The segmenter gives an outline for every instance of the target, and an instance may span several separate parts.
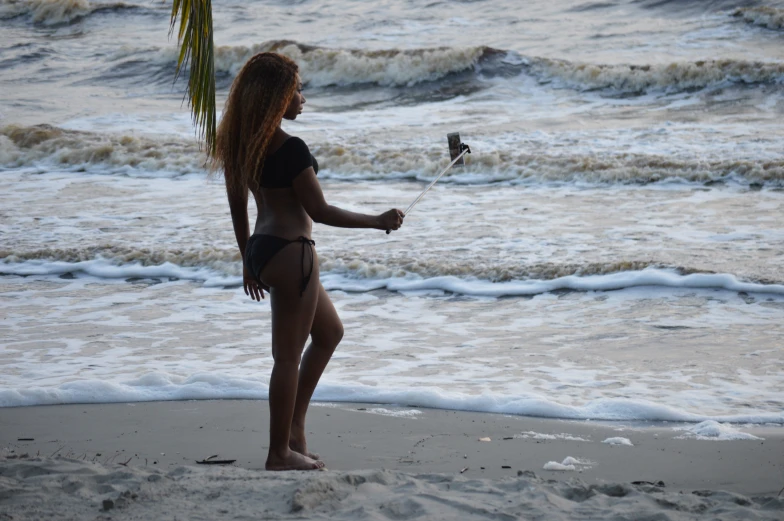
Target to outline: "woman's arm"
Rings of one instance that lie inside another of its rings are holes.
[[[247,207],[248,201],[248,191],[247,188],[240,193],[228,193],[229,204],[235,235],[240,251],[242,258],[244,259],[246,246],[249,235],[249,227]]]
[[[235,235],[241,255],[243,266],[243,285],[245,293],[250,296],[254,300],[260,301],[264,296],[264,288],[260,287],[255,279],[248,271],[244,261],[246,247],[250,232],[247,208],[248,200],[248,191],[246,187],[241,193],[229,193],[228,196],[231,216]]]
[[[402,224],[404,215],[402,211],[396,209],[392,209],[382,214],[375,216],[348,211],[328,204],[325,199],[315,173],[312,167],[308,167],[293,179],[293,189],[299,201],[313,221],[331,226],[347,228],[373,228],[383,230],[397,230]]]

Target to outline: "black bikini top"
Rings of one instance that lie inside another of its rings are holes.
[[[260,186],[264,188],[287,188],[292,186],[293,179],[308,167],[313,167],[314,171],[318,174],[318,163],[303,140],[297,137],[289,137],[276,151],[266,156],[262,168]]]

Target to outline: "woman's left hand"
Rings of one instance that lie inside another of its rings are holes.
[[[264,290],[269,291],[269,287],[258,283],[256,279],[249,273],[246,267],[243,267],[243,284],[245,293],[250,296],[254,300],[259,301],[264,298]]]

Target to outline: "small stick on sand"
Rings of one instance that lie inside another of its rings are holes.
[[[237,460],[236,459],[232,460],[219,460],[213,459],[218,457],[218,455],[213,455],[201,461],[196,461],[197,464],[229,464],[233,463]]]
[[[132,460],[134,456],[132,456],[125,462],[119,462],[119,464],[127,467],[127,464]]]
[[[65,446],[66,445],[63,445],[52,454],[49,456],[52,457],[62,450]]]

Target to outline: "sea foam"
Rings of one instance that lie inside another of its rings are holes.
[[[568,419],[673,421],[697,423],[711,420],[716,422],[784,424],[784,413],[752,413],[714,416],[692,412],[645,400],[639,400],[610,398],[593,400],[581,405],[565,405],[542,395],[510,396],[499,394],[467,395],[433,388],[387,388],[357,384],[324,382],[317,388],[313,400],[329,402],[354,402],[401,405],[407,406]],[[0,407],[9,407],[74,403],[112,403],[184,400],[229,399],[268,399],[268,381],[242,378],[212,373],[199,373],[184,377],[158,372],[151,372],[132,379],[115,381],[83,379],[48,387],[27,386],[15,389],[0,389]],[[613,438],[604,442],[627,444],[624,438]]]
[[[675,439],[688,439],[711,440],[721,441],[732,440],[746,440],[759,441],[764,439],[741,431],[731,425],[720,423],[714,420],[706,420],[696,425],[676,429],[685,432]]]
[[[720,289],[737,292],[784,295],[784,284],[744,282],[729,274],[694,273],[686,275],[680,274],[671,269],[647,268],[641,270],[623,271],[598,275],[568,275],[545,280],[515,280],[500,282],[453,276],[422,277],[411,274],[404,276],[360,278],[357,274],[333,273],[323,269],[320,277],[325,289],[352,292],[367,292],[382,289],[395,292],[439,291],[461,295],[484,297],[530,296],[562,290],[585,291],[610,291],[643,286],[706,289]],[[211,267],[185,267],[168,262],[156,265],[133,264],[119,265],[105,259],[96,259],[73,262],[38,260],[13,261],[15,255],[0,251],[8,255],[5,261],[0,263],[0,274],[27,276],[58,276],[66,274],[80,274],[105,279],[135,279],[139,278],[202,281],[206,287],[225,286],[241,286],[241,276],[217,272]],[[237,272],[239,263],[230,261],[235,257],[233,253],[219,262],[230,264],[232,271]]]
[[[726,274],[700,274],[680,275],[671,271],[652,268],[643,270],[581,277],[572,275],[549,280],[514,281],[494,283],[486,281],[467,280],[449,276],[416,280],[397,278],[374,280],[358,280],[339,275],[322,274],[322,282],[326,289],[338,289],[346,291],[369,291],[379,289],[401,292],[414,291],[437,290],[464,295],[491,297],[535,295],[560,290],[591,291],[609,291],[641,286],[658,286],[680,288],[722,289],[750,293],[767,293],[784,296],[784,284],[762,284],[742,282],[732,275]]]

